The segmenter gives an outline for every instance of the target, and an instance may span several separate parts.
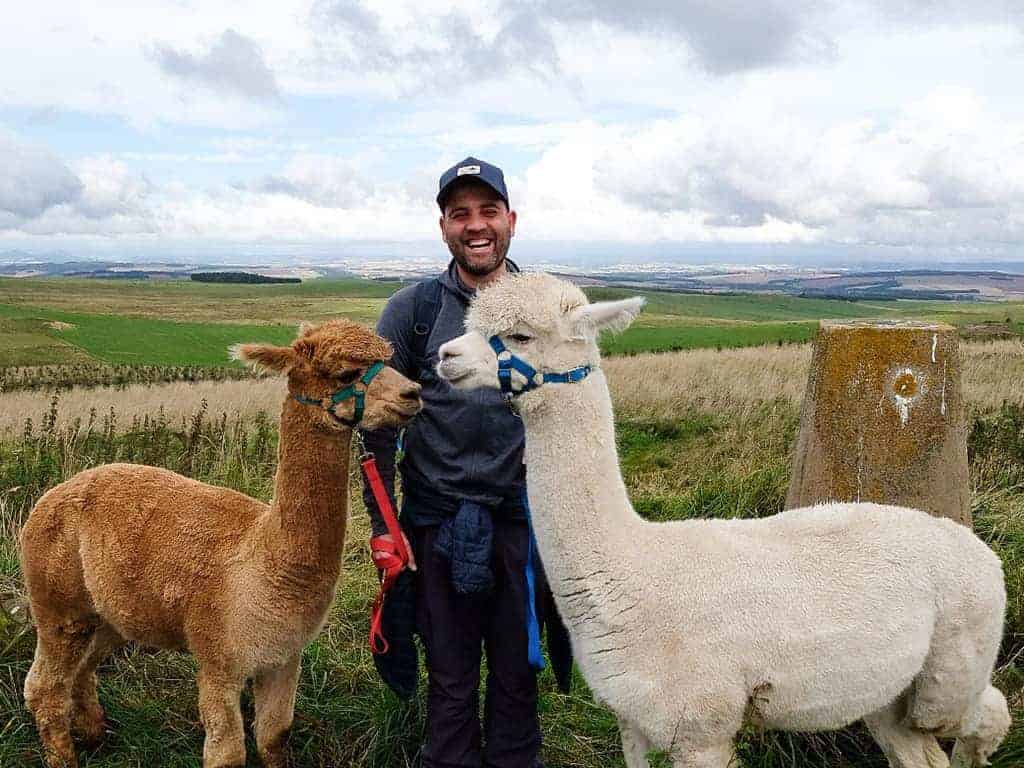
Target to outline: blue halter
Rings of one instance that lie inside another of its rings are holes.
[[[545,372],[541,374],[525,361],[511,353],[505,346],[497,334],[489,338],[489,343],[498,358],[498,375],[501,391],[508,400],[538,387],[546,383],[578,383],[587,377],[592,371],[591,366],[584,365],[559,373]],[[512,370],[518,371],[527,381],[518,392],[512,388]]]

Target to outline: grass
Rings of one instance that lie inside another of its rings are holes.
[[[47,349],[57,349],[62,357],[70,348],[77,357],[65,361],[94,360],[116,365],[183,366],[229,366],[227,350],[230,345],[245,341],[290,342],[295,336],[295,325],[251,325],[232,323],[179,322],[168,320],[113,315],[73,313],[50,309],[24,308],[0,304],[0,320],[36,327],[43,343],[38,351],[26,356],[23,347],[13,348],[4,336],[0,342],[0,359],[6,359],[8,365],[37,365],[63,362],[47,356]]]
[[[606,361],[618,415],[617,436],[625,481],[638,511],[653,519],[770,515],[782,508],[808,350],[798,347],[714,351],[707,350]],[[0,604],[15,607],[21,591],[13,537],[32,504],[45,489],[85,467],[114,460],[138,461],[167,467],[265,499],[270,497],[276,446],[275,422],[255,410],[236,417],[197,395],[237,386],[263,389],[266,409],[275,411],[282,393],[279,379],[212,382],[65,393],[54,402],[37,393],[15,393],[4,398],[34,396],[33,425],[0,438]],[[404,706],[377,681],[365,641],[369,608],[377,580],[366,553],[367,521],[353,480],[348,541],[344,555],[345,580],[323,633],[305,650],[292,745],[296,765],[390,768],[415,764],[423,736],[424,699]],[[973,409],[970,456],[976,530],[1004,559],[1010,596],[1007,625],[997,681],[1012,699],[1018,723],[993,765],[1008,768],[1024,764],[1024,486],[1024,393],[1012,376],[1024,362],[1024,346],[1017,342],[967,346],[965,374],[976,377],[967,390]],[[144,763],[153,768],[199,768],[203,734],[198,721],[193,661],[187,655],[128,648],[102,666],[100,695],[113,727],[108,743],[82,758],[84,768],[126,768]],[[622,767],[614,717],[594,701],[578,676],[569,695],[560,694],[547,671],[540,679],[546,763],[551,768]],[[875,768],[885,762],[861,727],[835,734],[812,735],[744,732],[738,744],[740,768]],[[35,729],[21,703],[20,688],[32,656],[33,635],[18,636],[22,624],[0,617],[0,766],[29,766],[39,760]],[[151,403],[130,415],[115,398],[144,389],[173,392],[165,410]],[[251,721],[251,697],[245,697],[245,709]],[[250,743],[250,766],[257,763]]]
[[[797,343],[811,341],[817,328],[817,323],[733,323],[717,325],[701,324],[688,324],[680,322],[668,325],[636,325],[617,335],[606,335],[601,338],[600,345],[602,354],[610,356],[631,355],[646,352],[678,351],[691,349],[710,348],[722,349],[757,346],[767,344]]]
[[[125,388],[131,385],[150,385],[182,381],[190,382],[235,380],[252,378],[253,374],[249,368],[232,367],[111,365],[88,361],[73,364],[11,367],[0,367],[0,392],[66,390],[74,388],[105,387]]]
[[[184,280],[97,280],[66,278],[0,278],[0,303],[23,307],[51,308],[73,313],[92,313],[206,322],[280,323],[322,319],[342,315],[369,322],[376,318],[385,299],[399,287],[401,283],[358,279],[329,279],[311,280],[296,284],[257,285],[200,283]]]
[[[44,319],[29,317],[5,317],[0,312],[0,368],[11,366],[61,365],[70,364],[89,360],[89,356],[81,350],[55,337]]]
[[[856,301],[809,298],[784,295],[746,294],[696,294],[609,288],[587,288],[586,293],[593,300],[618,299],[640,294],[646,298],[645,312],[654,315],[667,315],[706,319],[754,322],[789,322],[825,319],[922,318],[959,324],[1010,318],[1011,323],[1024,323],[1024,302],[962,302],[903,300],[884,301],[880,300]]]
[[[18,617],[21,594],[14,536],[35,499],[48,488],[85,467],[119,459],[159,465],[266,499],[270,496],[277,435],[273,418],[283,393],[278,379],[215,380],[219,375],[181,366],[224,366],[226,345],[245,340],[289,341],[296,322],[342,315],[370,323],[396,285],[361,281],[315,281],[296,286],[237,286],[150,281],[0,280],[0,370],[0,471],[0,691],[0,767],[37,764],[39,744],[19,692],[32,655],[33,638]],[[618,418],[617,428],[624,478],[638,512],[656,520],[767,515],[782,508],[809,353],[805,341],[820,318],[917,317],[967,324],[1009,320],[1019,333],[1024,304],[952,304],[937,302],[848,302],[781,297],[709,296],[650,292],[642,324],[602,342]],[[422,742],[424,701],[403,706],[378,683],[365,642],[367,617],[376,581],[364,549],[368,528],[354,481],[344,583],[324,632],[305,650],[292,747],[297,766],[413,766]],[[998,682],[1012,696],[1018,723],[995,763],[998,768],[1024,765],[1024,482],[1024,346],[1018,340],[964,345],[964,386],[975,413],[970,440],[975,528],[1004,559],[1011,598]],[[112,657],[101,669],[101,697],[114,727],[108,743],[82,760],[86,768],[199,767],[202,742],[191,657],[129,648]],[[561,695],[547,672],[540,680],[546,763],[552,768],[622,766],[615,721],[576,678],[571,695]],[[885,763],[861,727],[835,734],[807,736],[746,731],[737,746],[742,768],[872,768]],[[616,298],[633,292],[588,288],[591,298]],[[60,362],[56,369],[11,370],[10,365],[40,365]],[[675,349],[686,352],[652,355],[644,352]],[[71,386],[54,399],[49,389]]]
[[[290,339],[297,323],[343,316],[368,324],[374,323],[387,299],[401,283],[356,279],[328,279],[278,285],[225,285],[176,280],[113,281],[64,278],[0,278],[0,367],[60,364],[88,359],[114,364],[186,366],[230,365],[221,352],[226,343],[249,340],[283,341]],[[707,295],[589,287],[586,293],[595,300],[643,294],[648,303],[638,323],[618,337],[604,337],[601,342],[604,355],[620,355],[701,348],[727,348],[808,341],[820,319],[919,319],[948,322],[970,329],[996,324],[1012,335],[1024,333],[1024,303],[905,301],[873,301],[857,302],[776,295]]]

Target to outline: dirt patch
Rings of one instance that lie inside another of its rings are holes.
[[[77,327],[73,324],[60,321],[51,321],[44,324],[51,329],[59,331],[63,331],[73,329]]]

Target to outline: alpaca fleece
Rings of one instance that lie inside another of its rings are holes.
[[[1001,638],[1006,599],[1000,560],[969,529],[916,510],[865,503],[825,504],[755,520],[695,520],[653,524],[638,517],[630,503],[618,464],[612,408],[604,375],[599,368],[580,384],[542,386],[516,400],[525,425],[530,502],[537,541],[560,611],[570,630],[574,653],[589,686],[618,716],[627,766],[641,768],[650,749],[668,750],[676,768],[725,768],[733,758],[733,737],[746,721],[783,730],[837,729],[863,717],[894,768],[943,768],[950,764],[934,736],[958,737],[954,758],[958,766],[984,765],[1008,731],[1010,720],[1004,696],[989,683]],[[598,367],[597,332],[625,327],[640,312],[641,300],[588,304],[580,289],[545,274],[507,277],[481,292],[467,319],[467,334],[442,347],[439,371],[460,387],[498,386],[495,356],[486,339],[493,334],[539,371],[560,371],[583,363]]]
[[[322,409],[301,404],[289,395],[283,402],[274,499],[269,505],[234,491],[205,484],[156,467],[114,463],[84,471],[47,492],[33,508],[20,537],[23,570],[37,632],[36,656],[25,685],[26,703],[33,712],[50,767],[77,765],[72,735],[93,743],[104,735],[104,714],[96,696],[95,667],[110,651],[130,640],[157,647],[191,651],[198,661],[199,708],[206,733],[203,762],[206,768],[243,765],[246,753],[238,698],[248,678],[254,681],[256,743],[265,766],[285,766],[284,740],[292,721],[301,650],[322,628],[338,584],[347,512],[350,431]],[[292,346],[240,345],[236,356],[268,369],[288,373],[289,392],[319,399],[342,387],[337,376],[352,377],[369,363],[390,355],[389,345],[363,327],[347,321],[333,321],[317,327],[304,327]],[[367,387],[364,423],[394,427],[419,410],[418,387],[391,369],[384,369]],[[338,416],[352,418],[351,399],[333,409]]]

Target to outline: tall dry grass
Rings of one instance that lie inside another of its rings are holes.
[[[128,426],[135,419],[153,418],[162,408],[169,423],[188,422],[200,409],[204,400],[210,415],[227,414],[232,421],[237,415],[247,419],[261,412],[277,418],[284,395],[284,380],[276,377],[232,381],[177,382],[159,385],[135,385],[122,388],[106,387],[58,392],[16,392],[0,395],[0,439],[20,434],[24,431],[26,419],[31,418],[35,425],[42,424],[49,413],[54,396],[58,399],[55,429],[66,430],[78,419],[83,426],[88,423],[91,411],[95,411],[100,421],[113,409],[119,425]]]
[[[810,345],[767,346],[717,351],[708,349],[607,358],[603,363],[618,413],[626,417],[640,415],[646,418],[672,418],[689,410],[744,412],[776,398],[798,407],[804,393],[811,353]],[[171,424],[190,420],[206,400],[208,414],[249,417],[260,411],[277,418],[284,391],[283,379],[274,377],[235,381],[206,381],[72,390],[60,393],[56,427],[61,430],[71,426],[77,417],[84,424],[93,408],[101,418],[113,408],[121,426],[154,414],[162,407]],[[964,389],[969,404],[978,411],[996,408],[1005,401],[1024,404],[1024,343],[1014,340],[962,344]],[[50,409],[53,392],[13,392],[0,395],[0,438],[23,433],[26,417],[39,424]]]
[[[648,417],[669,418],[692,409],[707,411],[747,411],[769,400],[782,399],[798,407],[803,398],[811,356],[811,345],[789,345],[781,347],[768,346],[718,351],[706,349],[672,353],[649,353],[626,358],[608,358],[602,364],[608,376],[617,412],[626,416],[641,414]],[[1004,402],[1024,403],[1024,343],[1018,340],[991,341],[961,344],[963,360],[962,374],[965,396],[972,409],[985,411],[997,408]]]

